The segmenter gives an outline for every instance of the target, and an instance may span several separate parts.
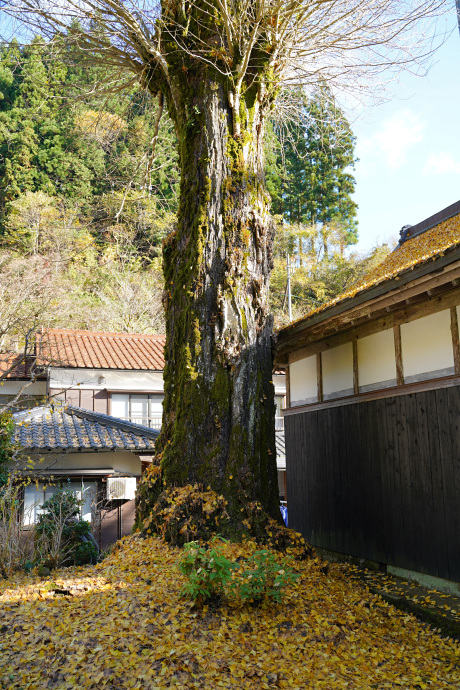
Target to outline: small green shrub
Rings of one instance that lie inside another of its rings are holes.
[[[206,548],[195,541],[185,544],[183,556],[179,564],[180,571],[189,579],[182,590],[182,594],[189,597],[195,601],[199,600],[204,601],[218,598],[222,596],[225,586],[231,578],[233,570],[237,568],[238,564],[234,563],[225,557],[216,542],[218,538],[213,538],[211,548]]]
[[[36,560],[50,569],[62,565],[81,565],[97,562],[98,554],[98,548],[92,537],[90,523],[80,519],[80,510],[82,501],[78,500],[73,492],[67,489],[60,487],[57,492],[41,506],[43,512],[38,519],[35,531]]]
[[[83,541],[77,545],[73,554],[73,562],[77,565],[93,564],[97,563],[98,559],[98,550],[96,544],[89,540]]]
[[[266,550],[261,550],[254,553],[252,557],[241,564],[241,571],[231,585],[231,590],[238,595],[244,601],[250,601],[259,604],[266,600],[281,601],[284,588],[298,579],[299,575],[283,560],[280,564],[276,559],[274,554]]]

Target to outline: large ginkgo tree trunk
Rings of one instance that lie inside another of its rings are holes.
[[[166,92],[166,102],[178,135],[181,182],[177,227],[164,244],[165,305],[167,332],[166,348],[164,418],[161,435],[156,445],[161,464],[165,486],[179,486],[195,482],[226,496],[230,533],[237,532],[247,503],[259,502],[269,515],[278,518],[274,423],[275,412],[272,373],[272,321],[268,306],[269,277],[272,264],[273,224],[269,215],[269,198],[264,186],[263,157],[264,119],[270,100],[261,87],[263,82],[253,75],[253,84],[240,98],[213,64],[191,59],[171,48],[171,52],[165,51],[170,88]]]

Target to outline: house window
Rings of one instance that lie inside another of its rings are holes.
[[[284,396],[279,396],[275,395],[275,404],[276,408],[275,413],[275,430],[284,430],[284,420],[282,411],[284,408]]]
[[[36,483],[32,482],[24,487],[23,518],[23,522],[24,526],[30,526],[36,523],[40,515],[44,512],[41,507],[45,501],[49,500],[60,488],[58,484],[50,484]],[[81,519],[91,522],[97,494],[97,482],[93,481],[77,480],[73,480],[64,483],[62,487],[69,490],[76,495],[77,500],[84,500],[81,509]]]
[[[114,393],[113,393],[110,393],[110,414],[112,416],[155,429],[160,429],[162,421],[163,401],[163,394]]]

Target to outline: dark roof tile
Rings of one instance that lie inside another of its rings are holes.
[[[75,407],[52,404],[17,413],[14,416],[15,427],[14,434],[14,441],[24,449],[30,451],[59,450],[72,451],[115,450],[153,451],[159,431],[102,414]]]

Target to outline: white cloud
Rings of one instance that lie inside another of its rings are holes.
[[[360,141],[358,138],[357,155],[363,160],[372,158],[374,163],[376,158],[384,162],[387,167],[393,170],[400,168],[406,161],[409,150],[424,139],[425,124],[416,113],[407,108],[397,112],[384,120],[380,128],[372,135]]]
[[[423,175],[428,175],[432,174],[437,175],[448,173],[460,174],[460,162],[455,160],[451,153],[443,151],[436,153],[430,155],[426,164],[423,170]]]

